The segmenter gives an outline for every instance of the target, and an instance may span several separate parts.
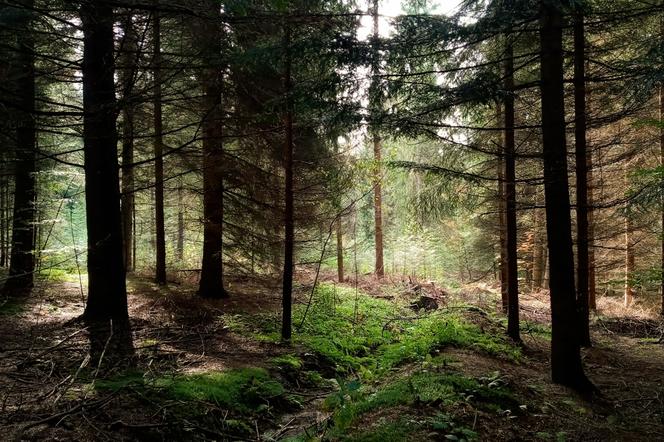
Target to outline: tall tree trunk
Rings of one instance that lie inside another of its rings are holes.
[[[162,62],[161,51],[161,33],[160,16],[158,10],[155,10],[154,15],[153,42],[154,48],[153,62],[154,94],[153,100],[154,112],[154,137],[155,175],[155,236],[156,254],[155,277],[157,284],[166,284],[166,259],[165,236],[164,203],[164,176],[163,153],[163,133],[162,110],[162,83],[161,66]]]
[[[7,205],[6,193],[7,181],[7,173],[4,169],[6,163],[6,159],[3,152],[0,162],[1,169],[0,170],[0,267],[5,267],[7,263],[6,250],[6,238],[5,233],[7,229],[6,209]]]
[[[91,347],[90,352],[93,360],[99,360],[102,356],[127,360],[126,356],[134,353],[128,315],[123,254],[122,227],[120,208],[119,171],[118,165],[114,81],[114,17],[112,7],[104,2],[84,2],[80,8],[84,39],[83,65],[84,151],[87,232],[88,230],[88,296],[84,317],[89,329]]]
[[[659,84],[659,108],[660,130],[659,134],[660,152],[660,166],[664,168],[664,81]],[[662,227],[661,250],[661,262],[660,266],[661,274],[661,283],[660,287],[661,297],[661,315],[664,316],[664,195],[661,200],[661,219]],[[660,13],[660,40],[664,41],[664,14]],[[661,184],[661,188],[664,189],[664,178]],[[659,3],[664,6],[664,1]]]
[[[506,217],[507,275],[508,307],[508,326],[507,333],[515,341],[520,341],[519,320],[518,273],[517,250],[517,215],[516,210],[515,131],[514,126],[515,120],[514,97],[513,93],[514,87],[514,71],[513,58],[514,54],[511,25],[507,28],[506,37],[504,73],[504,87],[505,91],[504,106],[504,130],[503,137],[505,160],[505,183]],[[507,1],[507,11],[511,11],[511,2]]]
[[[542,1],[540,13],[541,65],[541,92],[543,147],[547,232],[550,274],[549,283],[550,289],[552,322],[551,367],[553,381],[582,391],[589,391],[594,388],[584,373],[577,334],[577,326],[576,298],[567,159],[565,124],[562,33],[563,21],[561,6],[554,2]]]
[[[575,153],[576,161],[577,251],[577,306],[579,325],[578,332],[580,344],[585,347],[589,347],[591,343],[589,325],[589,250],[588,203],[588,183],[586,125],[587,127],[586,106],[585,57],[585,40],[584,17],[581,5],[577,6],[574,15],[574,89],[575,111]]]
[[[374,161],[374,210],[375,232],[375,273],[378,278],[382,278],[384,274],[383,222],[382,215],[382,154],[381,139],[377,125],[374,121],[371,128],[373,145]],[[380,90],[380,85],[378,84],[379,66],[379,52],[378,48],[379,34],[378,0],[374,0],[372,16],[373,16],[373,48],[372,71],[372,91],[370,92],[372,104],[372,116],[375,120],[382,104],[379,98]]]
[[[16,132],[16,161],[14,171],[14,200],[12,225],[11,255],[9,277],[3,289],[4,294],[10,296],[28,295],[34,284],[35,256],[36,191],[35,184],[36,160],[36,128],[34,116],[35,106],[35,69],[33,32],[31,32],[33,0],[24,0],[20,3],[23,8],[21,20],[17,27],[17,60],[16,101],[20,110],[18,125]]]
[[[632,285],[632,280],[635,268],[635,260],[632,235],[633,235],[633,221],[629,203],[630,202],[625,203],[624,226],[625,259],[624,274],[624,307],[628,307],[633,303],[634,297],[634,289]],[[629,162],[627,162],[624,167],[624,188],[628,189],[630,185],[629,172]]]
[[[339,214],[339,218],[336,221],[336,227],[337,249],[337,260],[338,282],[344,282],[344,261],[343,238],[343,232],[341,216]]]
[[[284,24],[284,90],[286,102],[286,107],[284,117],[284,129],[285,137],[283,155],[285,178],[285,187],[284,198],[285,202],[284,221],[284,254],[282,312],[282,329],[281,334],[282,340],[287,342],[291,339],[292,329],[292,292],[294,257],[294,201],[293,172],[294,163],[293,158],[293,116],[294,112],[292,94],[291,61],[291,31],[289,22]]]
[[[221,61],[221,44],[223,36],[219,3],[213,0],[205,0],[207,17],[201,20],[200,33],[203,46],[203,61],[206,66],[203,75],[204,108],[203,171],[204,238],[201,277],[199,283],[199,296],[206,298],[222,298],[229,297],[223,286],[223,224],[224,210],[223,199],[224,185],[223,181],[224,175],[223,114],[222,104],[223,84],[223,67]]]
[[[533,277],[532,286],[533,290],[539,290],[543,287],[546,256],[545,258],[545,242],[543,239],[542,230],[544,226],[544,210],[536,207],[534,210],[533,241]],[[538,190],[536,193],[536,205],[541,204],[541,202]]]
[[[177,235],[176,256],[179,263],[182,263],[184,259],[184,238],[185,234],[184,213],[184,201],[183,194],[184,192],[182,179],[180,179],[178,185],[177,193],[178,201]]]
[[[123,68],[120,72],[120,80],[123,86],[122,127],[123,136],[122,141],[122,193],[121,200],[124,260],[126,271],[131,272],[135,270],[134,241],[134,213],[135,209],[134,200],[134,140],[135,136],[134,125],[134,105],[133,101],[134,85],[137,66],[138,44],[136,32],[132,20],[132,13],[128,10],[122,24],[124,35],[120,60]]]
[[[661,84],[659,90],[660,116],[660,164],[664,169],[664,84]],[[661,315],[664,315],[664,197],[662,197],[661,216],[662,229],[661,252],[661,284],[660,288],[661,294]],[[664,181],[660,187],[664,188]]]
[[[505,187],[505,171],[504,146],[502,146],[500,154],[497,160],[497,176],[498,180],[497,184],[498,188],[498,217],[500,250],[500,272],[501,294],[501,304],[503,312],[507,314],[509,305],[508,274],[508,257],[506,217],[507,209]],[[497,125],[500,126],[504,124],[504,118],[501,104],[497,104]]]
[[[4,233],[5,237],[5,267],[10,267],[11,247],[11,226],[10,217],[11,209],[13,206],[13,202],[11,196],[11,182],[9,176],[6,176],[6,185],[4,189],[5,201],[5,210],[4,214],[5,220],[5,229]]]
[[[594,235],[594,181],[593,166],[594,168],[592,149],[587,154],[588,188],[588,272],[588,308],[593,311],[597,309],[596,300],[596,285],[595,262]]]

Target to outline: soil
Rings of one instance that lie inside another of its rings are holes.
[[[137,392],[99,393],[86,389],[78,378],[83,371],[100,377],[112,375],[112,369],[102,372],[88,365],[86,331],[74,320],[82,313],[84,305],[79,284],[41,281],[21,309],[0,315],[0,440],[234,440],[231,436],[170,415],[167,405],[151,404]],[[593,347],[582,351],[587,374],[602,393],[590,401],[549,382],[547,338],[534,332],[523,334],[525,358],[517,363],[461,349],[443,349],[457,371],[479,378],[497,372],[524,404],[525,410],[499,414],[463,408],[456,411],[464,423],[478,433],[481,440],[549,440],[617,441],[659,441],[664,439],[664,327],[661,318],[608,316],[601,309],[592,326]],[[194,288],[186,284],[161,287],[141,278],[130,280],[129,302],[137,354],[137,369],[159,373],[192,373],[248,367],[269,367],[270,360],[294,349],[241,336],[229,330],[223,318],[239,313],[276,312],[280,304],[278,285],[266,280],[237,279],[230,282],[231,299],[202,301],[195,296]],[[326,424],[331,414],[320,407],[330,389],[300,387],[302,409],[275,408],[268,419],[255,420],[256,440],[278,439]],[[437,299],[442,309],[453,297],[487,308],[496,308],[498,301],[494,288],[486,286],[467,287],[452,293],[424,283],[415,291],[412,281],[377,281],[368,276],[361,281],[361,288],[376,296],[416,297],[425,295]],[[545,326],[549,310],[546,292],[524,295],[522,313],[523,322]],[[302,283],[301,301],[308,297],[307,284]]]

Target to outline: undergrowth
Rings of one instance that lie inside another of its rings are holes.
[[[180,401],[210,403],[223,408],[241,413],[261,413],[269,410],[271,402],[282,402],[288,400],[284,386],[270,375],[265,369],[252,367],[219,372],[215,371],[197,374],[186,374],[167,377],[147,377],[140,373],[128,373],[108,379],[96,381],[97,389],[115,391],[130,387],[163,399]]]
[[[420,422],[421,426],[436,421],[437,425],[428,429],[443,432],[442,436],[458,437],[457,428],[465,439],[472,439],[475,435],[462,427],[449,415],[441,413],[447,409],[458,407],[460,403],[465,403],[475,408],[496,412],[503,412],[507,410],[511,413],[520,410],[520,405],[513,395],[502,383],[498,373],[486,378],[474,379],[454,373],[442,373],[423,370],[403,376],[377,388],[364,388],[356,381],[342,384],[340,390],[327,398],[325,405],[329,408],[335,410],[334,419],[334,426],[330,435],[332,439],[338,438],[347,433],[351,427],[369,413],[388,410],[400,406],[407,406],[409,410],[418,408],[420,413],[432,415],[426,420]],[[441,416],[445,416],[445,426],[441,422]]]
[[[448,346],[471,348],[491,355],[517,360],[521,357],[519,348],[510,344],[503,336],[483,332],[481,328],[466,318],[462,309],[442,311],[420,315],[397,303],[376,298],[351,288],[322,283],[316,290],[313,302],[303,323],[301,322],[307,308],[301,304],[295,307],[294,322],[296,327],[302,324],[294,336],[294,341],[321,357],[341,375],[355,374],[366,380],[375,379],[403,363],[423,360],[435,350]],[[253,334],[256,339],[277,342],[279,338],[278,319],[273,315],[262,314],[250,317],[234,316],[224,319],[226,326],[237,332]]]

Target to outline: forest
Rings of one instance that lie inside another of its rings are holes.
[[[659,441],[664,440],[664,0],[0,0],[0,441]]]

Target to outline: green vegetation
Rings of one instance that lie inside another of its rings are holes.
[[[303,364],[302,360],[298,357],[294,355],[290,354],[285,354],[272,359],[272,363],[273,363],[278,367],[283,368],[287,368],[297,370],[301,369]]]
[[[25,305],[20,300],[12,299],[0,299],[0,316],[10,316],[17,315],[25,311]]]
[[[341,385],[341,389],[335,394],[330,396],[326,402],[328,407],[336,410],[334,419],[336,431],[343,433],[365,414],[380,410],[383,411],[400,405],[430,407],[434,410],[449,409],[459,403],[467,403],[475,407],[499,412],[505,410],[519,410],[519,404],[511,392],[498,381],[498,377],[475,379],[452,373],[442,373],[426,371],[421,371],[403,375],[398,379],[380,387],[374,391],[370,388],[362,389],[358,382]]]
[[[172,399],[182,401],[195,401],[212,403],[220,407],[240,413],[260,413],[268,410],[272,401],[286,401],[285,388],[280,382],[271,377],[266,370],[259,368],[244,368],[218,372],[212,372],[164,377],[148,378],[139,373],[129,372],[117,377],[97,381],[96,385],[98,389],[115,391],[129,387],[137,388],[154,396],[159,396],[163,399]]]
[[[211,402],[215,403],[222,407],[243,412],[256,412],[264,410],[268,407],[271,400],[275,400],[283,396],[285,392],[283,385],[271,377],[264,369],[256,368],[245,368],[220,372],[214,372],[180,376],[169,379],[159,379],[155,385],[162,388],[166,394],[174,398],[185,400],[195,400]]]
[[[359,290],[328,284],[322,284],[317,287],[309,312],[301,305],[295,308],[295,324],[301,323],[303,315],[307,314],[301,328],[293,340],[317,355],[341,375],[357,374],[362,379],[371,380],[406,362],[423,361],[436,350],[450,346],[475,349],[488,354],[515,360],[520,358],[520,349],[512,345],[502,335],[486,333],[463,314],[463,307],[421,315],[412,312],[406,305],[375,298]],[[223,319],[226,326],[239,333],[251,333],[256,339],[276,342],[278,338],[277,322],[273,316],[256,315],[249,318],[236,315]],[[282,365],[289,361],[281,360]]]

